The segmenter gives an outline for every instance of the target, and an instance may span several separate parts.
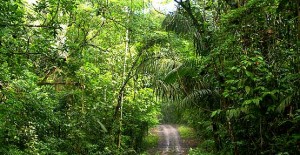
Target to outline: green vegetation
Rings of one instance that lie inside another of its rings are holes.
[[[214,155],[214,153],[209,153],[206,151],[201,150],[203,149],[190,149],[189,151],[189,155]]]
[[[150,1],[144,0],[40,0],[36,1],[18,0],[1,0],[0,8],[0,154],[75,154],[81,155],[140,154],[144,138],[151,146],[157,138],[151,137],[145,138],[149,129],[160,122],[177,123],[185,123],[194,129],[201,145],[199,149],[191,150],[195,154],[206,152],[214,154],[300,154],[300,108],[300,0],[174,0],[177,6],[174,12],[155,11]],[[186,127],[180,127],[182,135],[188,137],[193,135]]]
[[[146,150],[157,147],[158,146],[159,136],[156,134],[150,134],[152,133],[148,134],[147,137],[146,135],[143,141],[143,144],[142,145],[144,150]]]
[[[196,131],[195,133],[194,129],[184,125],[180,125],[178,128],[178,132],[179,132],[181,138],[184,139],[195,138],[197,137],[196,135]]]
[[[140,150],[143,138],[150,127],[158,123],[158,117],[160,113],[160,101],[156,99],[153,88],[149,85],[149,76],[141,71],[142,65],[154,50],[155,43],[146,43],[144,36],[151,37],[149,33],[160,29],[158,22],[152,23],[152,11],[146,14],[142,13],[143,9],[147,9],[149,5],[139,0],[125,1],[105,1],[93,0],[89,1],[73,0],[40,0],[28,5],[27,0],[5,0],[0,3],[0,128],[0,154],[129,154]]]

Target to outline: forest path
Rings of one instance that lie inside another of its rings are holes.
[[[186,149],[182,148],[181,143],[181,139],[179,134],[177,128],[172,125],[159,125],[158,128],[158,134],[160,138],[159,142],[158,147],[159,154],[164,155],[184,155],[184,153]]]

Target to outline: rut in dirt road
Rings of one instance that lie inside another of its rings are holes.
[[[160,141],[159,144],[159,150],[162,155],[183,155],[183,151],[180,142],[180,137],[178,132],[176,128],[171,125],[160,125],[158,126],[159,130]]]

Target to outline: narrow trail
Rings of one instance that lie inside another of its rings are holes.
[[[181,141],[180,136],[177,130],[177,128],[171,125],[159,125],[158,127],[159,133],[158,133],[160,137],[158,149],[161,155],[184,155],[185,149],[183,149],[181,145]]]

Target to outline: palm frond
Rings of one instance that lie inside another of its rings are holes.
[[[157,79],[156,84],[154,87],[157,95],[158,95],[163,98],[173,101],[179,99],[180,97],[179,98],[180,92],[179,94],[180,90],[179,87],[177,83],[171,84],[167,84],[163,82],[165,81],[158,80]]]
[[[210,36],[210,34],[204,34],[209,32],[205,31],[204,21],[200,20],[203,18],[199,18],[199,20],[191,13],[187,15],[182,9],[179,9],[167,15],[162,23],[162,27],[167,31],[171,31],[174,32],[179,35],[183,36],[187,36],[189,38],[193,40],[195,51],[196,54],[201,55],[207,55],[210,47],[208,46],[209,38],[210,37],[203,37],[206,36]],[[185,8],[189,10],[185,10],[187,11],[191,11],[190,8]]]
[[[177,11],[171,13],[166,16],[162,23],[162,27],[167,31],[172,31],[176,33],[177,34],[184,35],[194,31],[193,29],[191,20],[186,17],[177,10]]]
[[[196,77],[198,72],[199,61],[196,59],[187,59],[189,60],[185,60],[182,64],[181,62],[177,67],[172,69],[171,71],[167,73],[164,79],[165,82],[168,83],[172,83],[181,79],[188,76],[191,77]]]
[[[195,90],[184,98],[180,104],[181,107],[183,108],[200,107],[201,107],[200,104],[202,102],[206,102],[206,100],[202,100],[205,98],[203,97],[207,97],[213,94],[215,92],[209,89],[201,89],[199,90]]]
[[[169,83],[174,83],[179,78],[186,73],[185,72],[185,71],[181,63],[181,65],[178,66],[167,73],[166,74],[164,80],[165,82],[171,84]]]

